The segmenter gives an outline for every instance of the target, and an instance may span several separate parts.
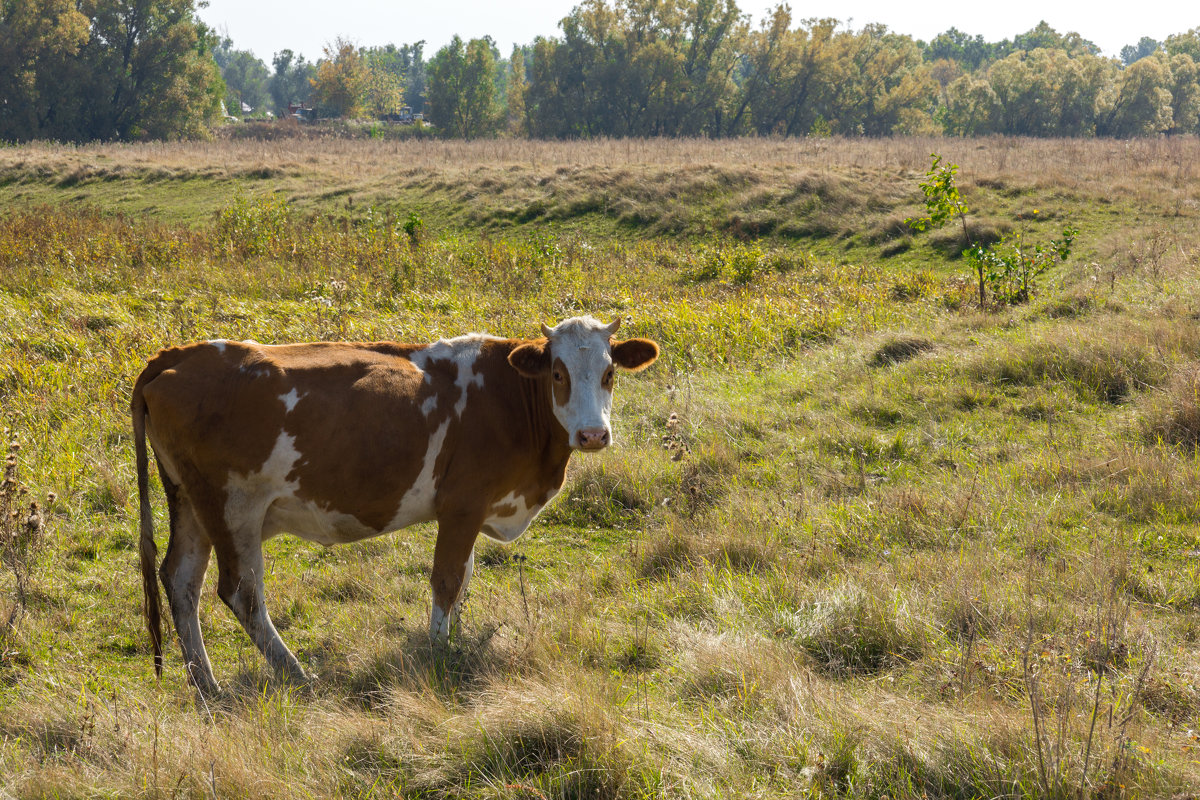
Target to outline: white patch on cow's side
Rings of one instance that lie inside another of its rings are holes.
[[[398,530],[414,523],[433,520],[435,516],[435,505],[436,485],[434,470],[446,438],[450,423],[448,418],[438,428],[430,438],[419,474],[402,498],[396,513],[387,529],[391,531]]]
[[[531,506],[526,503],[525,495],[514,491],[492,504],[491,509],[506,509],[510,507],[515,511],[503,515],[494,513],[485,520],[481,530],[484,535],[494,540],[507,543],[515,540],[524,533],[543,508],[545,504],[535,504]]]
[[[355,516],[324,507],[311,500],[303,500],[290,493],[274,500],[267,510],[263,525],[263,538],[267,539],[281,532],[287,532],[309,541],[327,546],[352,542],[378,535],[382,532],[361,523]]]
[[[253,378],[264,378],[269,377],[273,374],[269,367],[244,364],[239,367],[239,372],[248,375]]]
[[[220,354],[224,354],[228,341],[220,338],[215,340],[210,340],[208,343],[215,347]]]
[[[435,409],[437,404],[438,396],[435,394],[429,397],[422,403],[421,410],[424,416],[428,418]]]
[[[270,453],[259,470],[246,474],[230,473],[225,487],[227,498],[224,516],[230,531],[236,532],[253,525],[261,526],[269,507],[280,497],[294,496],[299,482],[288,480],[288,476],[302,457],[294,445],[296,437],[281,431]]]
[[[456,385],[461,390],[455,406],[455,415],[461,417],[467,403],[467,394],[470,386],[483,387],[484,379],[482,373],[476,373],[474,367],[479,357],[483,344],[488,341],[498,341],[498,337],[482,334],[469,334],[463,336],[440,340],[416,351],[410,357],[410,361],[419,369],[425,372],[429,364],[434,361],[445,360],[453,362],[456,368]],[[430,382],[430,376],[426,372],[425,381]]]
[[[295,388],[292,388],[289,392],[283,395],[280,395],[278,399],[285,405],[286,412],[290,413],[296,406],[301,398],[301,396]]]

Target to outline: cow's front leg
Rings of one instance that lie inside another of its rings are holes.
[[[439,528],[431,577],[432,603],[430,622],[430,635],[433,640],[445,643],[456,626],[459,612],[473,569],[473,547],[481,525],[475,518],[456,517],[439,520]]]

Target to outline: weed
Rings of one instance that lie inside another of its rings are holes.
[[[1073,792],[1103,795],[1133,782],[1141,761],[1130,742],[1131,724],[1138,710],[1157,651],[1152,641],[1139,642],[1143,663],[1135,674],[1122,676],[1119,671],[1128,659],[1127,629],[1130,606],[1112,564],[1096,553],[1093,557],[1094,598],[1077,636],[1068,642],[1036,637],[1032,620],[1032,599],[1022,659],[1022,668],[1032,719],[1039,780],[1046,796]]]
[[[0,561],[13,579],[13,596],[0,638],[0,665],[7,659],[7,642],[27,608],[32,582],[47,544],[44,511],[36,500],[29,500],[29,489],[21,482],[18,471],[18,455],[21,449],[20,443],[14,437],[10,442],[4,464],[3,480],[0,484]],[[12,437],[11,428],[4,429],[5,439]],[[56,497],[50,493],[47,504],[53,505]]]

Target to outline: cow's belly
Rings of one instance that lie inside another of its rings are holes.
[[[524,496],[514,492],[492,504],[490,516],[484,522],[481,532],[493,540],[504,542],[512,542],[523,534],[544,507],[546,502],[528,505]],[[553,495],[545,499],[547,503]]]
[[[264,539],[284,531],[304,539],[327,546],[355,541],[379,535],[385,532],[363,524],[352,515],[321,507],[312,501],[299,499],[293,496],[276,499],[268,509],[264,523]],[[414,519],[409,524],[424,520]]]

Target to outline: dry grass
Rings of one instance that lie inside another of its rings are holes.
[[[1060,187],[1086,187],[1120,176],[1118,188],[1128,188],[1140,180],[1150,179],[1155,185],[1186,185],[1200,177],[1200,141],[1194,137],[1118,140],[996,138],[989,141],[910,137],[891,139],[633,139],[568,142],[497,139],[468,141],[427,140],[395,142],[337,140],[222,141],[173,143],[68,145],[38,144],[0,151],[0,169],[38,173],[95,169],[95,178],[121,178],[120,170],[160,170],[162,179],[211,169],[226,177],[269,177],[311,170],[349,177],[416,174],[443,175],[460,170],[523,168],[519,179],[530,180],[529,169],[567,176],[581,169],[631,169],[724,164],[748,168],[740,182],[751,183],[759,168],[803,168],[820,177],[830,168],[926,170],[931,152],[938,151],[949,162],[968,165],[977,182],[1003,177],[1031,179]],[[84,171],[75,182],[94,176]],[[603,184],[604,177],[592,176],[594,183]]]
[[[457,226],[470,227],[572,218],[596,212],[629,227],[650,224],[656,233],[676,233],[709,227],[737,235],[820,238],[858,233],[867,214],[866,240],[887,243],[889,227],[915,210],[912,183],[927,168],[931,151],[962,167],[960,185],[972,206],[991,220],[984,228],[1012,227],[986,198],[1001,197],[1005,214],[1025,196],[1047,198],[1032,204],[1100,197],[1183,214],[1195,209],[1200,143],[1194,136],[1127,141],[1018,139],[968,140],[933,138],[863,139],[602,140],[581,142],[416,140],[399,142],[332,140],[223,141],[126,145],[36,145],[0,150],[0,185],[7,185],[14,202],[45,201],[50,196],[88,198],[130,212],[148,211],[160,218],[194,221],[226,203],[231,183],[251,193],[280,189],[298,208],[315,209],[337,203],[349,208],[395,203],[430,214],[453,214]],[[712,220],[700,210],[714,197],[722,198],[722,213]],[[853,207],[860,221],[850,225],[846,213]],[[191,198],[182,203],[177,191],[186,189]]]
[[[0,792],[20,797],[345,797],[610,798],[751,796],[1145,798],[1187,793],[1197,784],[1196,715],[1199,709],[1200,468],[1190,434],[1200,324],[1197,319],[1194,139],[1126,142],[919,141],[236,143],[0,149],[6,191],[58,204],[0,216],[0,401],[23,439],[22,477],[39,495],[51,489],[46,556],[32,579],[27,612],[0,653]],[[575,463],[563,495],[515,546],[481,549],[459,639],[443,653],[428,646],[430,526],[326,551],[280,536],[267,544],[268,602],[277,625],[318,680],[304,691],[278,683],[227,610],[206,591],[201,619],[224,694],[198,705],[171,650],[163,682],[153,681],[135,570],[127,405],[130,380],[155,348],[189,338],[429,338],[478,328],[517,336],[578,311],[613,314],[665,345],[660,364],[619,384],[614,415],[619,449]],[[1049,277],[1036,302],[998,312],[973,310],[970,289],[920,236],[883,262],[889,220],[904,216],[932,148],[961,165],[972,203],[1022,226],[1044,216],[1088,215],[1096,250]],[[127,192],[156,207],[150,218],[65,210],[70,198],[118,198]],[[414,247],[401,226],[418,193],[446,206]],[[566,225],[566,209],[608,192],[613,226]],[[473,216],[491,227],[500,208],[513,229],[470,230]]]

